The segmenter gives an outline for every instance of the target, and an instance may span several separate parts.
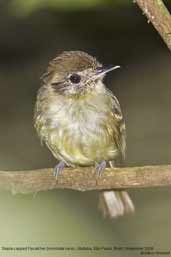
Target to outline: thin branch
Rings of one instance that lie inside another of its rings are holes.
[[[163,39],[166,44],[171,51],[171,16],[169,12],[166,7],[162,1],[163,0],[135,0],[135,1],[142,10],[143,12],[147,17],[148,21],[150,21]]]
[[[53,175],[52,169],[48,169],[25,171],[0,171],[0,190],[7,190],[13,193],[27,193],[50,190],[53,189],[70,189],[82,191],[94,190],[109,189],[141,188],[146,187],[167,186],[171,185],[171,165],[162,165],[160,166],[149,166],[137,167],[115,168],[108,168],[105,170],[100,178],[97,178],[97,173],[94,168],[89,167],[81,168],[66,168],[63,172],[58,178],[57,181]]]

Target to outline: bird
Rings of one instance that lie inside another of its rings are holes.
[[[99,179],[107,166],[115,167],[117,160],[125,159],[126,143],[126,134],[125,123],[119,102],[115,95],[106,86],[104,82],[104,78],[107,73],[120,67],[119,65],[115,66],[104,66],[94,57],[87,53],[82,51],[64,51],[50,62],[46,71],[41,78],[42,83],[38,92],[34,112],[34,125],[42,143],[46,145],[58,162],[53,171],[55,177],[58,178],[65,167],[90,166],[95,166]],[[108,217],[112,219],[122,216],[125,214],[134,212],[134,204],[126,191],[118,191],[105,190],[100,192],[99,201],[99,207],[102,211],[104,217]]]

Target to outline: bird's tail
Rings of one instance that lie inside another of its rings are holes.
[[[134,205],[129,195],[126,191],[104,191],[100,193],[99,198],[99,208],[102,210],[104,218],[105,217],[116,218],[120,216],[122,216],[126,214],[134,213],[135,207],[134,209]]]

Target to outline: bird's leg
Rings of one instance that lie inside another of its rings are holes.
[[[55,175],[56,181],[58,177],[62,172],[65,167],[65,163],[62,161],[60,161],[54,168],[53,173],[54,177]]]
[[[97,172],[98,176],[98,177],[102,177],[101,176],[103,172],[106,167],[106,161],[104,160],[100,163],[96,163],[95,168]]]

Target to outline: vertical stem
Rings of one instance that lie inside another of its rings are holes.
[[[144,14],[145,14],[147,18],[153,25],[163,39],[166,44],[171,51],[171,16],[168,10],[162,1],[163,0],[135,0],[135,1],[142,10]]]

